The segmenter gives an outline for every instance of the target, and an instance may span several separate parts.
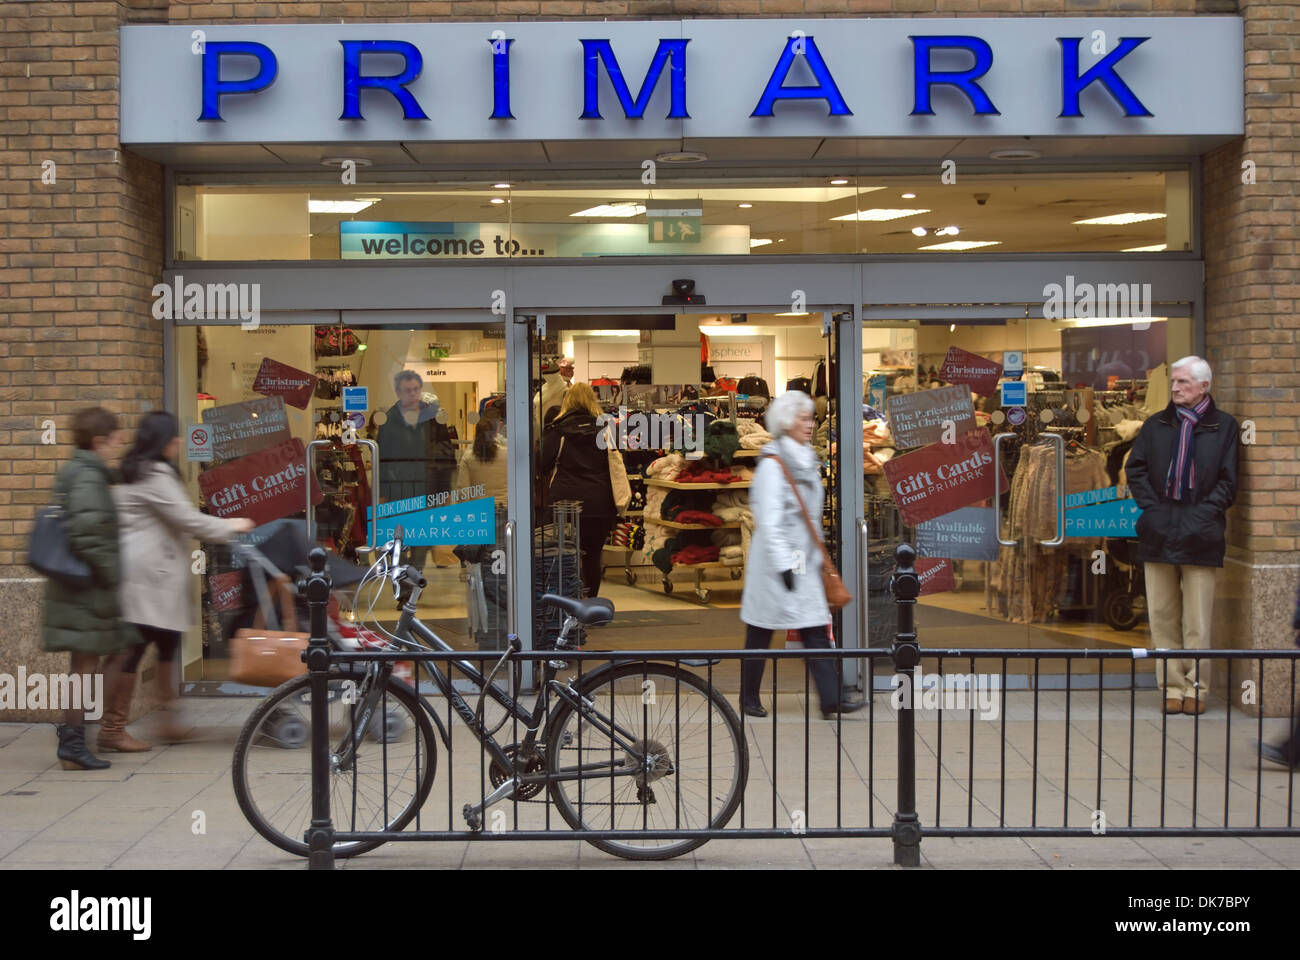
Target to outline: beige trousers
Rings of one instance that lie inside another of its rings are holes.
[[[1210,649],[1211,639],[1216,567],[1181,565],[1148,562],[1144,565],[1149,624],[1154,647],[1168,649]],[[1200,660],[1199,676],[1195,659],[1171,659],[1157,661],[1157,681],[1166,699],[1202,699],[1209,695],[1212,661]]]

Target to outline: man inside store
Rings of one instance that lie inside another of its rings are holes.
[[[1198,650],[1210,648],[1216,568],[1222,567],[1225,550],[1226,511],[1233,503],[1237,486],[1239,429],[1236,420],[1216,407],[1210,393],[1212,373],[1207,361],[1191,355],[1175,362],[1170,369],[1171,403],[1145,421],[1128,456],[1126,471],[1130,494],[1142,511],[1137,521],[1138,557],[1144,562],[1149,624],[1155,648]],[[1210,687],[1210,662],[1181,659],[1157,660],[1157,680],[1164,697],[1165,714],[1203,714]]]
[[[439,410],[436,395],[430,401],[422,398],[423,380],[417,372],[403,369],[393,378],[397,400],[387,413],[385,422],[379,427],[377,438],[380,454],[380,495],[383,503],[449,492],[456,468],[455,452],[450,431],[438,418]],[[422,567],[428,551],[423,548],[412,548],[412,563]]]

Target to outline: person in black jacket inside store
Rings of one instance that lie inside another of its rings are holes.
[[[1176,361],[1170,368],[1171,404],[1145,421],[1134,443],[1125,468],[1129,490],[1142,512],[1137,521],[1138,559],[1143,560],[1152,640],[1156,648],[1210,649],[1216,568],[1223,566],[1227,509],[1232,505],[1237,487],[1239,430],[1236,419],[1217,409],[1210,394],[1211,368],[1202,358],[1191,356]],[[1158,660],[1157,675],[1167,714],[1203,714],[1210,683],[1210,664],[1189,659]]]
[[[380,452],[380,496],[384,503],[448,492],[451,488],[457,464],[450,429],[437,420],[439,406],[421,400],[422,378],[415,371],[403,370],[393,378],[397,401],[388,409],[385,422],[378,428],[377,441]],[[412,548],[412,563],[423,567],[427,548]]]
[[[610,428],[598,425],[597,419],[602,413],[593,389],[585,382],[576,382],[566,391],[559,415],[544,429],[540,458],[541,475],[544,479],[544,506],[548,507],[557,500],[579,500],[582,504],[580,523],[581,575],[589,597],[597,597],[600,584],[602,547],[617,518],[617,513],[612,490],[607,449],[598,441],[599,433]]]

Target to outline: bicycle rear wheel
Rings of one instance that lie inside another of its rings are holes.
[[[579,772],[579,778],[551,780],[550,793],[562,817],[574,830],[612,830],[645,831],[724,827],[737,809],[747,781],[749,757],[741,723],[727,700],[691,672],[670,664],[629,663],[596,673],[582,685],[582,694],[605,720],[613,720],[632,749],[621,745],[562,700],[547,722],[547,764],[551,777]],[[596,848],[625,859],[656,860],[679,856],[707,842],[707,838],[663,839],[590,839]]]
[[[335,830],[402,830],[412,819],[432,788],[437,758],[432,725],[410,686],[390,677],[365,730],[355,731],[352,725],[360,722],[360,703],[344,703],[345,693],[364,694],[363,670],[334,673],[329,681],[330,799],[331,817]],[[237,740],[232,763],[232,778],[238,804],[251,825],[272,844],[300,857],[310,852],[304,837],[312,817],[311,788],[311,714],[310,677],[304,674],[275,689],[248,718]],[[381,845],[383,840],[334,844],[335,857],[352,857]],[[343,770],[336,759],[350,732],[359,739],[354,762]]]

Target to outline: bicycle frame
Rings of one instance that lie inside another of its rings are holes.
[[[484,808],[521,786],[587,778],[635,775],[641,771],[638,764],[622,764],[626,769],[618,769],[614,760],[562,769],[556,773],[521,773],[532,756],[549,711],[551,694],[569,703],[582,719],[607,736],[628,756],[639,757],[635,735],[601,713],[571,685],[560,683],[555,676],[565,663],[559,659],[546,661],[537,700],[531,711],[492,683],[467,660],[450,660],[446,674],[432,661],[420,661],[425,673],[500,768],[514,775],[483,802]],[[525,726],[526,733],[513,758],[479,721],[464,697],[455,688],[449,675],[453,667]],[[427,649],[454,654],[455,650],[418,619],[417,606],[420,590],[417,585],[403,606],[393,636],[412,651]],[[379,683],[373,684],[360,703],[360,731],[352,742],[343,744],[335,754],[341,766],[348,765],[355,743],[365,731],[384,691],[384,682],[393,670],[387,663],[378,670]],[[417,696],[438,725],[449,750],[450,742],[436,714],[416,689]],[[560,636],[565,638],[578,621],[566,616]]]

